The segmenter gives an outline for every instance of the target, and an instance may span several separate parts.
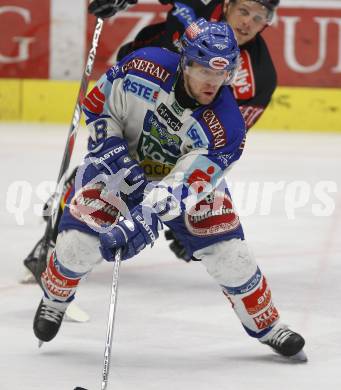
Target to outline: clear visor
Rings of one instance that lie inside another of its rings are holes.
[[[210,84],[217,85],[221,85],[227,82],[231,77],[231,72],[226,70],[217,70],[204,67],[201,66],[199,67],[187,65],[184,68],[184,72],[190,77],[198,81],[202,82],[206,82]]]

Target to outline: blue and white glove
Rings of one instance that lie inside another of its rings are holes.
[[[158,216],[152,209],[139,205],[131,211],[131,219],[126,219],[119,221],[108,233],[100,233],[100,250],[104,259],[108,261],[115,261],[115,253],[118,248],[122,248],[122,261],[133,257],[148,245],[152,245],[159,235],[158,231],[162,229],[163,225]]]
[[[143,193],[145,188],[148,183],[143,170],[135,159],[131,158],[128,151],[128,146],[126,141],[118,137],[111,137],[106,139],[102,147],[94,144],[93,148],[89,147],[91,151],[86,155],[84,167],[82,171],[82,181],[81,186],[85,185],[91,181],[96,180],[105,182],[110,192],[117,194],[128,203],[128,206],[139,204],[143,198]]]

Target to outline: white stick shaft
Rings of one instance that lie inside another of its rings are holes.
[[[115,257],[114,268],[113,273],[111,293],[108,319],[106,341],[104,355],[101,390],[107,390],[108,379],[110,366],[111,353],[113,338],[113,334],[117,301],[118,284],[120,264],[121,262],[121,250],[117,250]]]

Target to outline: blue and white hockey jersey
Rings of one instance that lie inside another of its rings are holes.
[[[182,193],[176,197],[177,205],[167,214],[162,217],[165,221],[175,218],[181,214],[186,204],[186,197],[196,195],[196,203],[217,187],[228,169],[242,154],[245,138],[245,125],[235,100],[228,87],[222,87],[212,104],[200,106],[196,109],[182,108],[175,98],[174,88],[178,75],[180,56],[165,49],[157,48],[145,48],[132,53],[108,71],[97,83],[85,100],[83,109],[86,116],[86,122],[90,132],[89,151],[98,150],[105,145],[106,140],[113,136],[124,138],[128,142],[129,152],[141,165],[149,179],[155,181],[161,181],[162,185],[156,186],[149,198],[160,202],[171,195]]]

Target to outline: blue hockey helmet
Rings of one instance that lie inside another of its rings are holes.
[[[182,63],[183,67],[191,64],[191,62],[195,62],[205,67],[217,70],[224,70],[229,71],[230,76],[226,82],[230,82],[233,78],[238,69],[239,63],[239,48],[232,28],[225,22],[207,22],[204,18],[200,18],[187,27],[181,39],[182,51]]]

